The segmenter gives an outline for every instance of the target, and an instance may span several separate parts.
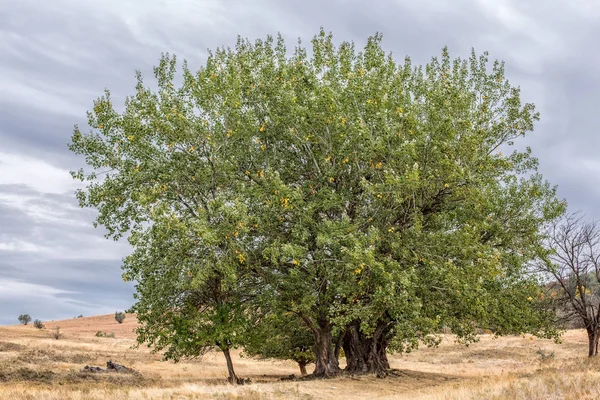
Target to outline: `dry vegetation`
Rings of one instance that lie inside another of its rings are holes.
[[[456,344],[448,337],[438,349],[422,349],[411,354],[390,357],[392,367],[398,370],[396,375],[383,379],[372,377],[352,377],[315,381],[279,381],[282,376],[299,373],[294,363],[258,361],[235,356],[236,368],[240,376],[252,378],[252,384],[238,387],[226,384],[226,369],[220,353],[210,353],[201,360],[178,363],[165,362],[145,348],[133,350],[135,317],[129,314],[123,324],[118,324],[112,315],[45,323],[47,328],[39,331],[31,326],[0,327],[0,398],[13,400],[28,399],[68,400],[73,399],[257,399],[410,399],[600,399],[600,360],[586,360],[586,337],[583,331],[568,331],[561,345],[524,336],[494,339],[485,334],[479,343],[466,347]],[[105,366],[107,359],[134,368],[140,374],[91,374],[79,372],[84,365]],[[50,330],[58,325],[65,336],[60,340],[51,339]],[[95,338],[96,331],[115,332],[115,338]]]

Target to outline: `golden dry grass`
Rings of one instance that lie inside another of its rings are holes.
[[[92,400],[97,399],[223,399],[388,399],[600,399],[600,361],[586,359],[586,338],[583,331],[570,331],[566,333],[562,344],[520,336],[495,339],[487,335],[482,336],[480,342],[467,347],[457,344],[448,336],[437,349],[425,348],[410,354],[390,356],[391,365],[398,371],[396,375],[383,379],[367,376],[311,381],[280,381],[281,377],[299,373],[293,362],[259,361],[240,357],[240,352],[235,353],[235,363],[238,375],[252,380],[252,384],[239,387],[225,384],[226,370],[223,358],[220,353],[210,353],[201,359],[176,364],[162,361],[159,355],[153,354],[146,348],[132,349],[137,323],[134,315],[128,315],[123,324],[117,324],[113,314],[46,323],[46,329],[38,330],[30,326],[0,327],[0,399]],[[104,366],[107,359],[134,368],[140,374],[88,374],[79,372],[84,365]],[[65,336],[59,340],[51,339],[50,330],[58,325]],[[115,332],[115,338],[95,338],[96,331]]]

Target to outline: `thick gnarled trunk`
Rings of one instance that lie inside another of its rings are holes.
[[[333,345],[332,330],[331,325],[324,317],[313,330],[315,337],[315,343],[314,352],[316,360],[315,361],[315,368],[313,375],[317,377],[330,377],[338,375],[342,372],[339,366],[338,359],[335,354],[335,350]]]
[[[368,337],[360,331],[359,323],[352,323],[347,329],[343,341],[343,347],[347,365],[345,371],[352,374],[375,374],[378,376],[385,376],[390,368],[387,356],[387,351],[389,328],[388,324],[381,322],[371,336]]]

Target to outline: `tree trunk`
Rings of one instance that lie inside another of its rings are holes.
[[[307,375],[307,371],[306,366],[307,364],[302,362],[298,362],[298,363],[300,370],[302,376],[306,376]]]
[[[225,357],[227,365],[229,377],[228,375],[228,382],[235,384],[239,384],[241,382],[238,378],[235,373],[233,364],[229,349],[230,348],[226,347],[221,348],[221,349]]]
[[[336,358],[339,361],[340,354],[343,347],[343,341],[345,334],[345,332],[343,331],[341,332],[340,332],[337,338],[334,350],[334,354]]]
[[[352,324],[348,327],[344,338],[343,345],[347,365],[345,371],[354,374],[375,374],[378,376],[385,376],[390,368],[387,356],[387,350],[389,327],[386,323],[380,322],[372,335],[368,337],[360,331],[359,322]]]
[[[316,360],[315,361],[316,366],[313,375],[319,377],[331,377],[342,373],[334,350],[332,334],[332,325],[324,318],[319,320],[318,326],[313,330],[315,337],[315,342],[314,351]]]
[[[598,328],[589,328],[587,329],[588,337],[588,357],[593,357],[598,355],[598,351],[599,333],[600,333]]]

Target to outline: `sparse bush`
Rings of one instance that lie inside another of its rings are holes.
[[[60,332],[60,328],[61,327],[57,326],[52,330],[51,335],[52,337],[57,340],[61,339],[63,336],[64,335]]]
[[[539,349],[535,352],[541,357],[539,358],[543,361],[554,359],[555,355],[555,352],[553,351],[548,353],[545,351],[541,349]]]
[[[77,318],[83,318],[83,316],[81,313],[78,317],[77,315]]]
[[[115,312],[115,319],[118,323],[122,323],[126,317],[126,314],[123,312]]]
[[[43,329],[45,327],[41,320],[37,319],[33,321],[33,326],[38,329]]]
[[[23,324],[23,325],[27,325],[31,320],[32,319],[30,315],[28,314],[21,314],[18,318],[19,322]]]
[[[115,338],[115,333],[113,332],[109,333],[104,331],[97,331],[95,335],[97,337]]]

